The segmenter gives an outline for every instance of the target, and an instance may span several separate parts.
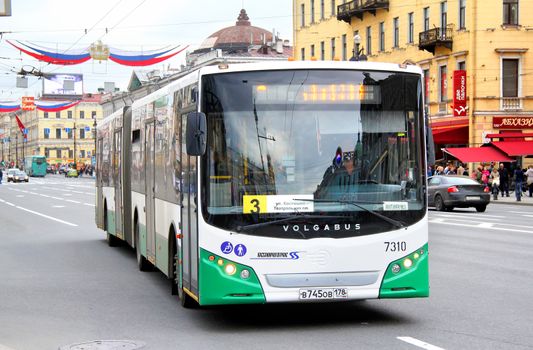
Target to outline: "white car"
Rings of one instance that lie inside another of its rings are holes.
[[[19,169],[15,168],[10,168],[12,169],[8,169],[6,173],[7,178],[7,182],[14,181],[14,176],[17,171],[19,171]]]
[[[12,181],[15,182],[29,182],[29,178],[27,174],[23,171],[17,170],[15,173]]]

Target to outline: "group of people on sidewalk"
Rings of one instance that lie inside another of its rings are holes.
[[[447,163],[446,167],[437,165],[434,169],[430,168],[428,172],[428,176],[435,175],[456,175],[469,176],[481,184],[490,188],[494,200],[498,200],[498,195],[509,197],[509,189],[511,180],[514,180],[514,192],[516,197],[516,201],[521,201],[523,184],[526,183],[529,194],[529,197],[533,197],[533,165],[529,165],[527,169],[523,169],[516,167],[511,173],[501,162],[497,168],[493,162],[488,165],[479,165],[470,175],[467,168],[461,164],[456,166],[451,163]]]

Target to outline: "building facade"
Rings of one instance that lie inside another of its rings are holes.
[[[369,61],[417,64],[423,69],[425,77],[425,96],[426,110],[431,120],[438,158],[443,157],[440,148],[452,146],[480,146],[490,141],[491,134],[514,133],[533,133],[533,22],[527,14],[533,12],[533,1],[519,0],[452,0],[444,1],[422,0],[293,0],[294,46],[296,59],[343,60],[364,54]],[[360,39],[359,50],[355,50],[354,38],[357,34]],[[532,159],[520,158],[524,165],[533,164]],[[513,140],[533,140],[525,137]],[[492,140],[509,141],[500,137]]]
[[[8,132],[7,137],[9,141],[4,144],[3,158],[7,161],[20,164],[26,155],[45,155],[49,164],[64,164],[73,162],[90,164],[95,148],[94,130],[97,122],[102,119],[103,113],[100,103],[102,95],[98,94],[85,94],[77,105],[69,109],[57,112],[44,112],[36,109],[32,111],[21,111],[11,114],[4,120],[5,128]],[[26,140],[21,132],[15,118],[15,113],[19,118],[27,130]]]

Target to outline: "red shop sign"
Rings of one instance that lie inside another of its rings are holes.
[[[529,129],[529,128],[533,129],[533,117],[493,117],[493,128],[502,129]]]
[[[455,70],[453,74],[453,115],[457,117],[458,116],[467,116],[466,100],[467,96],[466,75],[466,70]]]

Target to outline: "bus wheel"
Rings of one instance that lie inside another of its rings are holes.
[[[192,308],[196,308],[198,305],[194,299],[189,295],[185,292],[184,292],[182,288],[178,290],[178,296],[180,300],[181,305],[185,308],[189,308],[188,309]]]
[[[120,244],[120,240],[115,236],[113,235],[108,232],[106,232],[106,240],[109,247],[115,247],[119,245]]]
[[[142,256],[140,245],[140,230],[139,226],[137,222],[135,222],[135,229],[134,227],[135,235],[135,245],[137,264],[140,271],[150,271],[150,264],[144,256]]]

